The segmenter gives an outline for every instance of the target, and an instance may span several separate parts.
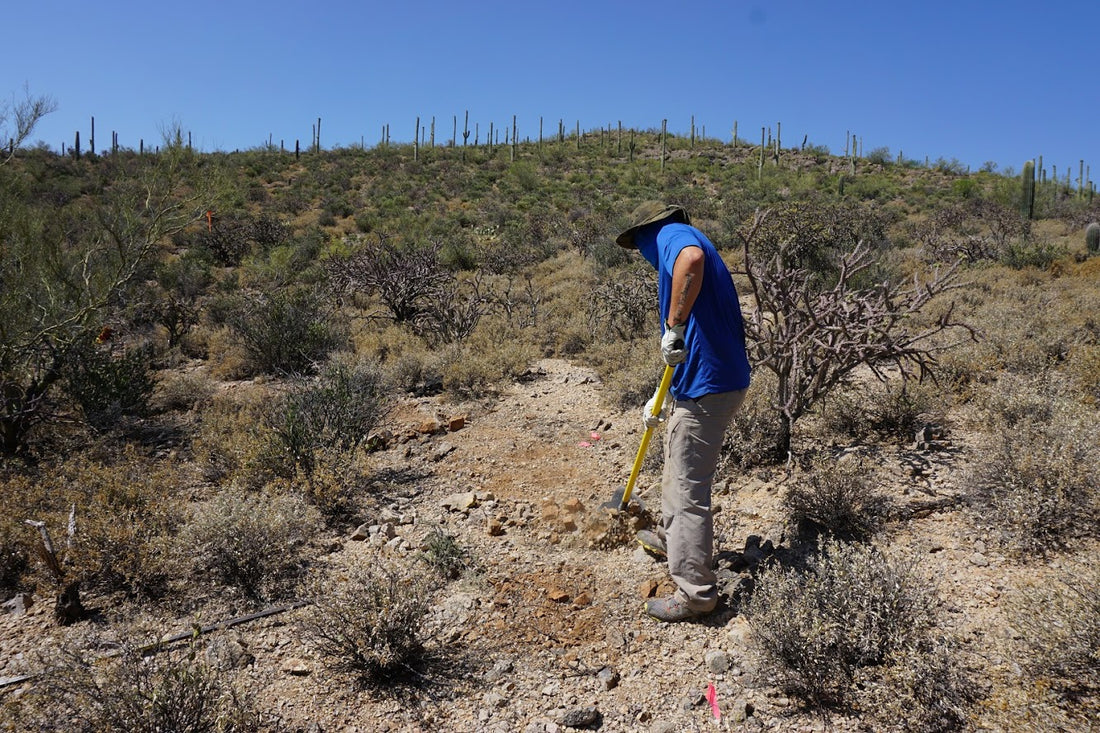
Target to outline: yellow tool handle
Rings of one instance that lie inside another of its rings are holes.
[[[647,426],[644,432],[623,496],[620,507],[625,507],[628,503],[647,450],[654,428]],[[674,369],[671,365],[666,365],[654,402],[652,415],[656,416],[660,414],[665,398],[669,389]]]

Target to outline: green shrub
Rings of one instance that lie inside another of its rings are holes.
[[[414,676],[431,656],[425,646],[430,636],[426,624],[433,588],[418,571],[377,562],[354,565],[341,573],[311,583],[309,594],[316,602],[303,613],[302,628],[329,668],[351,676],[363,684],[381,686],[400,682]]]
[[[296,495],[249,494],[230,487],[211,501],[198,507],[190,521],[183,527],[176,541],[177,552],[191,564],[192,571],[199,577],[236,590],[251,600],[270,600],[287,595],[306,566],[308,545],[320,528],[318,514]]]
[[[252,251],[252,243],[249,237],[249,224],[236,217],[229,217],[224,219],[219,219],[216,225],[206,230],[201,231],[198,236],[198,247],[209,255],[211,259],[221,265],[226,267],[239,265],[244,257]]]
[[[116,356],[109,348],[91,345],[75,352],[66,361],[64,371],[66,380],[65,391],[81,407],[86,423],[96,431],[105,431],[117,426],[121,417],[140,417],[147,413],[154,383],[150,367],[151,349],[130,349]]]
[[[458,579],[463,571],[473,568],[473,561],[468,551],[459,544],[454,536],[436,527],[426,537],[423,544],[422,559],[437,575],[446,580]]]
[[[249,354],[254,370],[260,373],[300,374],[312,372],[318,362],[345,343],[346,335],[333,319],[328,306],[320,294],[311,290],[300,289],[265,295],[240,296],[233,298],[224,315],[227,323],[234,331]]]
[[[863,461],[850,458],[842,461],[830,459],[817,461],[789,485],[782,501],[791,521],[797,526],[810,525],[815,530],[840,539],[862,541],[868,540],[882,527],[889,513],[890,502],[886,496],[878,492],[876,482],[877,472]]]
[[[297,467],[309,475],[314,469],[316,455],[321,451],[349,451],[360,445],[388,409],[385,384],[380,369],[373,363],[342,358],[333,360],[316,379],[295,383],[282,398],[275,401],[269,411],[267,420],[272,441],[271,456],[277,463],[277,472],[291,477]]]
[[[1018,240],[1011,241],[1006,244],[998,259],[1002,264],[1015,269],[1031,268],[1044,269],[1065,255],[1065,248],[1051,242],[1034,238],[1026,238]]]

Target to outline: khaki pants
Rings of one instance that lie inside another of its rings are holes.
[[[677,400],[667,424],[665,440],[665,457],[662,484],[662,533],[666,543],[669,571],[678,588],[677,595],[691,609],[702,612],[712,611],[717,602],[716,576],[712,567],[713,539],[713,518],[711,510],[711,488],[725,430],[744,400],[747,389],[705,396],[695,400]]]

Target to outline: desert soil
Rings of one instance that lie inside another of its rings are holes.
[[[766,474],[723,476],[715,490],[716,534],[723,587],[731,601],[700,622],[663,625],[641,614],[646,595],[670,591],[665,566],[636,547],[629,527],[598,508],[625,484],[642,432],[637,413],[608,409],[596,374],[583,366],[547,358],[494,402],[455,405],[431,397],[406,400],[388,425],[397,437],[374,457],[378,470],[392,469],[404,478],[378,508],[377,526],[390,522],[394,536],[352,540],[353,526],[333,540],[321,564],[336,566],[403,558],[412,565],[426,535],[441,528],[467,549],[479,568],[446,585],[435,599],[431,621],[440,645],[464,672],[428,673],[420,686],[391,693],[359,688],[329,669],[304,638],[296,620],[309,606],[206,635],[213,654],[248,691],[252,705],[278,715],[280,731],[564,731],[581,722],[604,731],[787,730],[854,730],[855,722],[834,718],[827,724],[786,697],[751,652],[752,629],[736,607],[737,590],[749,579],[756,541],[782,548],[788,541],[779,501],[790,476],[781,468]],[[945,625],[985,657],[988,673],[1012,675],[1012,661],[1001,651],[1011,632],[1000,601],[1024,571],[1001,556],[970,528],[960,508],[928,511],[889,529],[882,543],[912,551],[939,588]],[[970,447],[962,435],[954,435],[936,452],[901,446],[860,448],[885,470],[893,499],[913,505],[953,497]],[[24,614],[0,616],[3,675],[15,674],[34,646],[76,631],[54,627],[51,602],[41,601]],[[654,512],[659,508],[659,464],[648,460],[635,493]],[[179,619],[166,633],[187,630],[195,619]],[[712,684],[720,723],[705,695]],[[448,427],[455,416],[464,418],[459,429]]]

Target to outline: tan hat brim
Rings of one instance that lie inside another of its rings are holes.
[[[685,221],[689,221],[686,210],[682,206],[676,205],[667,205],[660,209],[647,214],[642,220],[635,223],[619,235],[615,241],[618,246],[630,249],[636,248],[633,235],[640,229],[648,225],[662,221],[680,212]]]

